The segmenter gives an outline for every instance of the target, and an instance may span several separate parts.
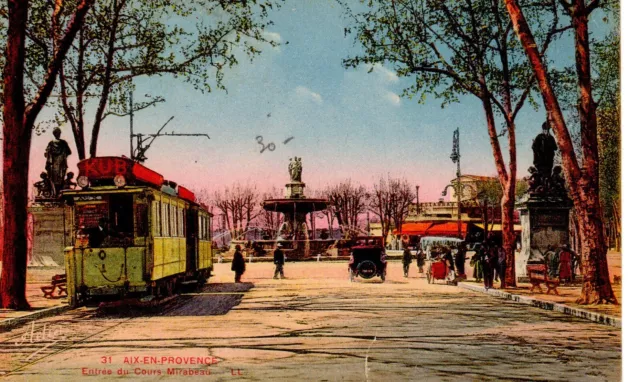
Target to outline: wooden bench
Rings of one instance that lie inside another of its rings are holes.
[[[53,275],[50,285],[42,286],[41,289],[44,294],[44,298],[54,298],[53,293],[58,289],[57,297],[63,297],[67,296],[67,287],[66,282],[67,282],[65,274]]]
[[[543,291],[540,285],[542,283],[546,284],[547,290],[546,294],[550,294],[551,291],[554,291],[556,295],[560,295],[558,294],[557,287],[560,281],[559,279],[554,279],[550,278],[548,272],[548,268],[546,264],[528,264],[526,267],[531,286],[530,290],[533,292],[536,287],[542,292]]]

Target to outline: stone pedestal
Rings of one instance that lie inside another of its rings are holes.
[[[527,196],[525,200],[518,203],[516,207],[520,212],[522,247],[521,251],[516,253],[516,277],[526,277],[526,265],[530,262],[542,262],[547,251],[553,251],[566,244],[570,244],[569,229],[569,213],[573,204],[565,198],[555,197]]]
[[[71,232],[65,232],[65,225],[69,225],[69,220],[71,216],[65,214],[65,209],[63,204],[57,201],[35,201],[29,209],[33,219],[32,244],[31,258],[29,264],[31,266],[64,266],[64,247],[71,244]]]
[[[294,182],[296,181],[286,184],[286,187],[285,198],[290,199],[298,199],[305,198],[304,193],[305,183],[301,182]]]

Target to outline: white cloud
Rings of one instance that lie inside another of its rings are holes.
[[[300,98],[304,98],[309,99],[318,104],[322,104],[323,100],[321,95],[315,92],[314,92],[307,88],[302,86],[298,86],[297,88],[296,86],[295,92]]]
[[[383,81],[393,83],[398,82],[399,78],[395,72],[391,70],[386,68],[377,62],[376,64],[366,64],[367,71],[373,70],[373,72],[377,73],[381,77]]]
[[[399,105],[401,100],[399,96],[396,93],[392,92],[386,92],[384,96],[385,99],[394,105],[398,106]]]
[[[279,44],[282,42],[282,38],[280,34],[276,32],[271,32],[266,30],[262,32],[262,37],[267,41],[271,41],[276,43]],[[279,53],[281,51],[281,47],[279,45],[275,47],[270,47],[272,46],[266,43],[261,43],[260,47],[264,50],[268,49],[269,48]]]
[[[277,43],[280,43],[282,39],[280,34],[276,32],[274,32],[264,31],[262,34],[265,39],[268,40],[273,41]]]

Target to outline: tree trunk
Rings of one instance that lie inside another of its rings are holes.
[[[508,122],[509,134],[509,172],[507,172],[497,134],[494,115],[490,99],[486,94],[488,91],[484,89],[485,96],[482,99],[483,107],[485,114],[494,160],[498,174],[498,178],[503,189],[503,197],[501,201],[502,217],[502,227],[503,247],[506,253],[506,262],[507,268],[505,280],[505,286],[512,287],[516,287],[515,268],[515,259],[514,248],[515,236],[513,230],[513,217],[515,192],[516,161],[515,156],[516,148],[514,131],[515,127],[512,122]]]
[[[505,287],[515,287],[517,279],[515,269],[515,234],[513,228],[514,221],[513,217],[514,213],[514,193],[512,189],[511,196],[507,195],[510,193],[505,190],[501,202],[502,218],[501,222],[502,236],[503,239],[502,246],[505,251],[506,258]]]
[[[9,14],[5,55],[6,59],[3,76],[4,85],[3,102],[3,194],[4,216],[3,237],[3,252],[2,273],[0,277],[0,308],[26,310],[30,308],[26,298],[27,242],[27,216],[28,170],[31,135],[30,127],[25,126],[24,69],[26,24],[28,17],[28,2],[23,0],[8,0],[8,14]]]
[[[578,0],[574,3],[578,6],[571,13],[576,36],[576,54],[581,94],[581,135],[583,152],[586,148],[588,158],[584,161],[584,172],[580,170],[570,136],[560,106],[549,81],[548,75],[535,41],[517,0],[504,0],[516,31],[535,74],[552,127],[562,155],[563,167],[578,219],[582,244],[582,263],[584,278],[581,296],[577,303],[586,304],[608,302],[618,304],[611,287],[608,270],[598,186],[597,135],[595,118],[589,121],[588,115],[594,115],[595,108],[590,91],[589,55],[587,19],[583,1]]]
[[[515,194],[517,171],[516,144],[515,131],[515,124],[511,115],[507,121],[509,161],[509,173],[506,182],[502,183],[503,188],[502,207],[502,230],[503,240],[502,245],[506,255],[505,287],[516,287],[517,280],[515,268],[515,246],[514,217]],[[509,103],[508,108],[512,109]]]

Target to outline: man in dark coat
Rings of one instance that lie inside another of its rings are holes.
[[[474,254],[471,259],[471,264],[474,268],[473,276],[478,283],[483,277],[483,258],[485,254],[485,249],[483,244],[477,244],[474,248]]]
[[[466,252],[467,252],[466,244],[463,240],[458,246],[458,249],[455,258],[455,266],[457,269],[458,275],[464,275],[465,273]]]
[[[500,288],[503,289],[505,288],[506,266],[506,253],[503,247],[499,246],[497,250],[498,256],[497,263],[497,267],[500,280]]]
[[[282,250],[281,251],[282,244],[278,242],[276,250],[274,252],[274,261],[275,267],[276,265],[275,272],[273,278],[276,279],[278,275],[279,273],[280,275],[280,279],[284,279],[285,278],[283,272],[283,267],[285,260],[284,254]]]
[[[402,263],[403,264],[404,276],[405,278],[408,277],[409,267],[412,261],[412,255],[408,247],[405,247],[403,254]]]
[[[424,273],[424,268],[426,257],[425,253],[423,252],[422,248],[418,247],[418,249],[416,255],[418,270],[419,273],[422,274]]]
[[[245,260],[242,254],[240,245],[236,245],[231,270],[235,272],[235,282],[240,284],[242,274],[244,273],[246,268],[245,264]]]
[[[497,259],[497,249],[494,243],[490,248],[488,243],[484,243],[483,247],[486,248],[483,253],[481,257],[482,265],[482,270],[484,282],[485,289],[493,289],[494,269],[494,265]]]

